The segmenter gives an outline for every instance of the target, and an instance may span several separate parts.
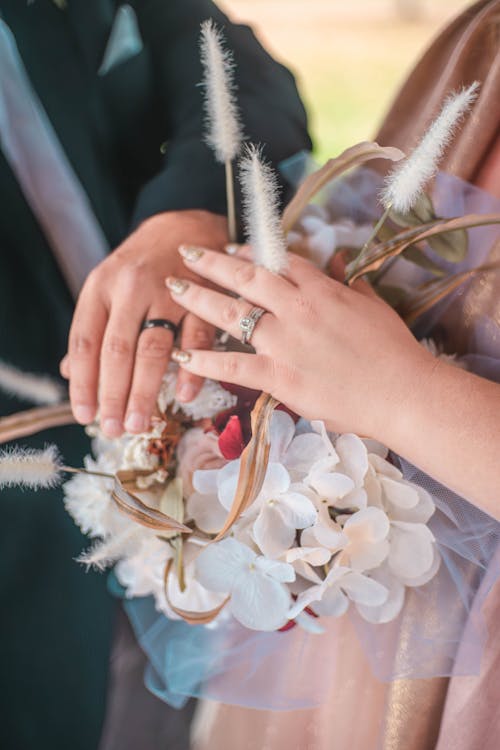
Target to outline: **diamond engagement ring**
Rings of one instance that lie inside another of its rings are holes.
[[[255,328],[259,320],[267,311],[259,307],[253,307],[248,314],[240,319],[239,326],[242,332],[241,341],[244,345],[249,345]]]

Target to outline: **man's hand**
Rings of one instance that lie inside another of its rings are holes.
[[[184,314],[183,309],[172,301],[165,290],[164,278],[186,272],[177,250],[180,244],[204,245],[216,250],[221,249],[227,241],[227,223],[225,218],[201,210],[160,213],[147,220],[106,259],[91,272],[79,296],[70,332],[68,353],[61,363],[61,373],[70,380],[70,398],[76,421],[88,425],[94,418],[99,405],[102,430],[109,438],[118,436],[125,430],[136,434],[148,428],[162,378],[167,367],[173,343],[172,333],[162,328],[153,328],[139,332],[144,319],[164,318],[179,324]],[[211,349],[214,337],[214,328],[189,313],[183,320],[181,347],[187,349]],[[181,401],[191,401],[204,380],[186,372],[180,372],[177,393]],[[194,273],[192,279],[200,281]]]

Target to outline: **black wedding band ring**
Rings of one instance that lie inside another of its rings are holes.
[[[166,330],[171,332],[175,338],[177,335],[179,330],[177,325],[171,321],[167,319],[147,319],[142,322],[140,332],[148,329],[157,328],[162,328]]]

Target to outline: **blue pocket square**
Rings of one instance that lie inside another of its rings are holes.
[[[106,75],[109,71],[117,65],[140,53],[143,48],[143,44],[139,29],[135,12],[130,5],[122,5],[117,11],[101,65],[98,71],[98,75],[102,76]]]

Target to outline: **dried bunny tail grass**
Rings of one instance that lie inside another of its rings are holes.
[[[39,450],[14,448],[0,452],[0,488],[18,486],[36,489],[50,488],[55,486],[60,482],[62,468],[61,459],[55,445],[49,445],[44,450]]]
[[[287,266],[287,244],[282,228],[279,204],[279,187],[276,175],[270,165],[263,161],[260,148],[250,145],[247,149],[239,164],[240,172],[239,176],[242,189],[247,237],[252,247],[255,263],[275,273],[279,273],[285,270]]]
[[[48,376],[38,375],[24,372],[4,362],[0,361],[0,389],[9,394],[29,401],[36,404],[43,405],[53,405],[59,403],[63,400],[64,392],[63,386]]]
[[[411,154],[388,175],[380,197],[383,205],[403,214],[408,213],[415,204],[428,181],[433,177],[437,170],[439,163],[459,124],[475,100],[480,84],[476,81],[468,87],[448,96],[440,112]]]
[[[108,539],[98,541],[77,558],[77,562],[86,565],[87,569],[93,568],[102,571],[115,563],[122,557],[131,551],[131,544],[134,544],[136,537],[139,537],[140,530],[136,528],[130,528],[125,531]]]
[[[206,140],[209,146],[214,150],[217,160],[222,163],[231,162],[238,154],[241,146],[243,135],[235,93],[235,86],[233,77],[234,61],[232,53],[223,47],[223,35],[211,19],[201,23],[201,37],[200,41],[201,59],[204,70],[203,84],[205,88],[205,104],[207,115],[207,129]]]

